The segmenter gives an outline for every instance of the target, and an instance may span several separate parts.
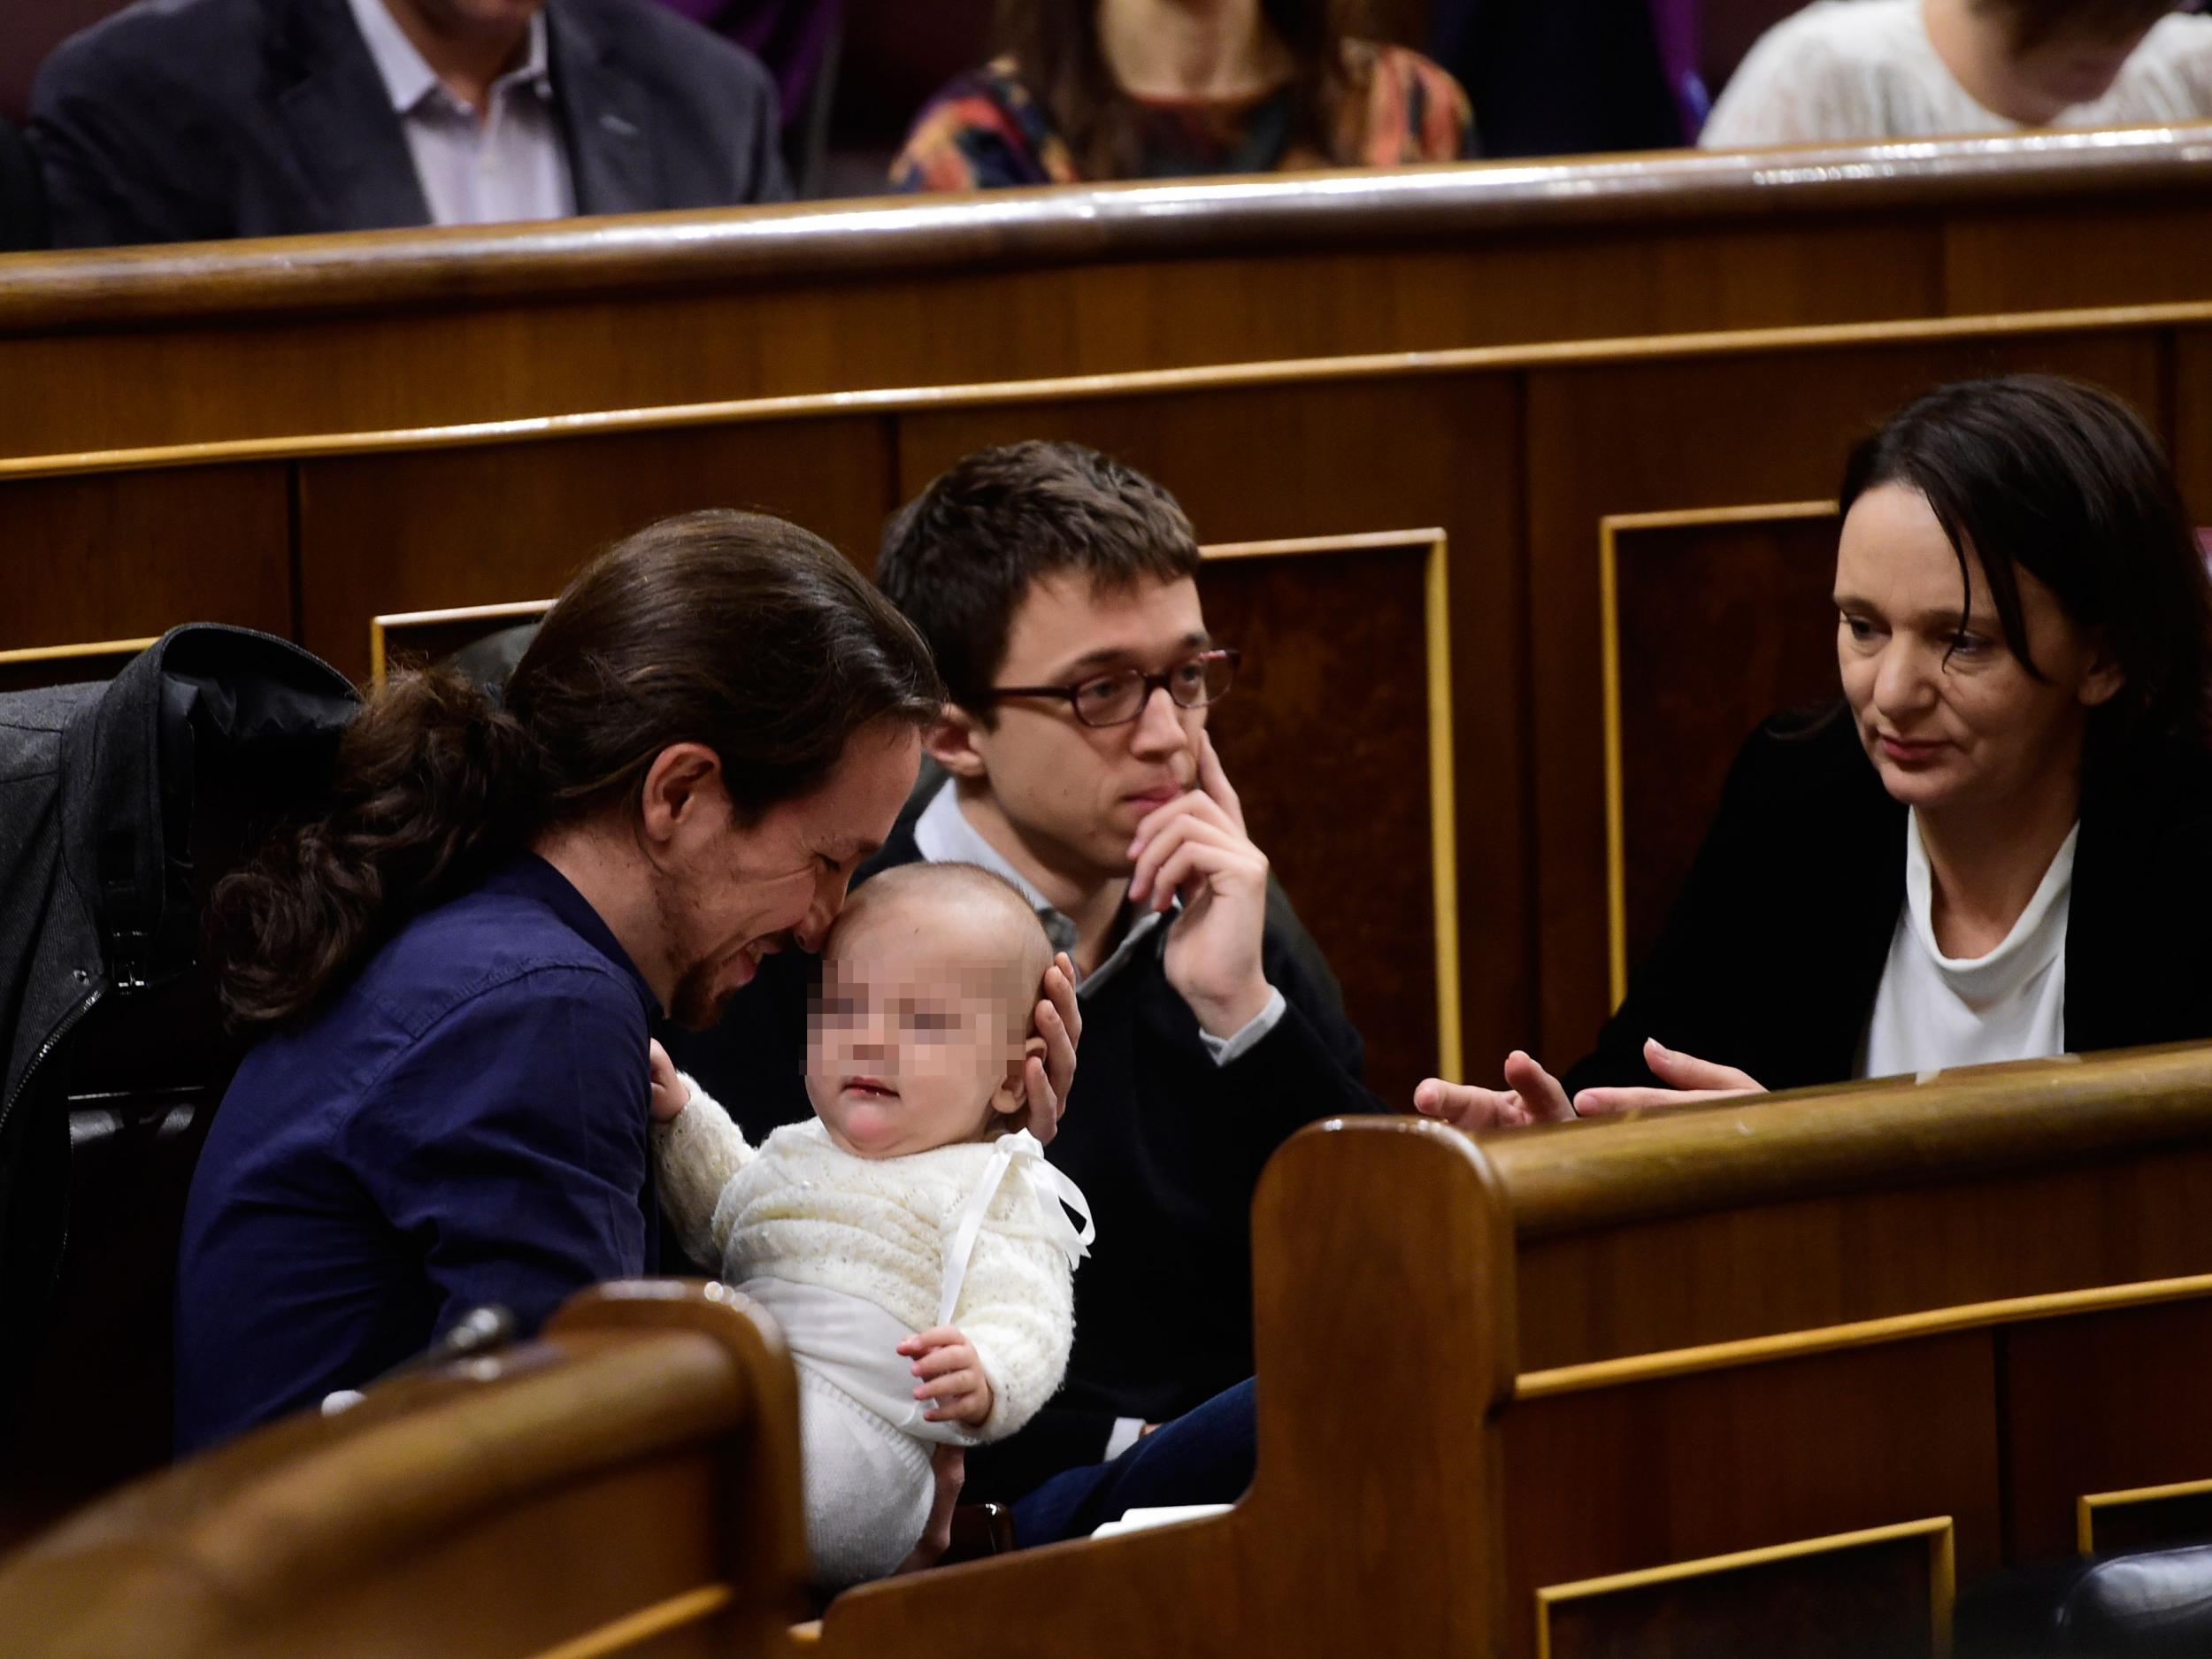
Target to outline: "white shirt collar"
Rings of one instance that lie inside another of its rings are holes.
[[[1938,973],[1962,996],[1983,1003],[2012,994],[2063,954],[2079,823],[2070,829],[2053,858],[2035,892],[2004,941],[1978,959],[1945,956],[1938,945],[1933,926],[1932,869],[1915,810],[1908,812],[1906,851],[1906,914],[1908,924]]]
[[[1073,920],[1053,906],[1035,886],[975,828],[959,807],[956,790],[949,779],[915,822],[914,833],[918,850],[927,863],[972,863],[1002,877],[1018,889],[1037,913],[1055,949],[1072,952],[1078,931]],[[1132,919],[1113,952],[1078,985],[1079,994],[1102,987],[1130,960],[1136,947],[1159,929],[1163,914],[1147,909]],[[1179,910],[1179,898],[1171,908]]]
[[[395,113],[407,115],[442,84],[438,75],[391,14],[383,0],[349,0],[354,19],[375,64]],[[541,10],[530,19],[524,63],[501,78],[495,85],[514,81],[543,83],[548,74],[549,54],[547,21]]]

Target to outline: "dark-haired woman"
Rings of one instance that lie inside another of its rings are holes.
[[[184,1222],[177,1317],[177,1443],[185,1451],[368,1380],[416,1354],[472,1306],[499,1304],[528,1328],[579,1288],[654,1269],[656,1208],[649,1175],[648,1041],[657,1020],[703,1025],[784,942],[816,943],[841,907],[853,868],[884,840],[917,774],[921,730],[943,695],[925,644],[896,611],[823,541],[772,518],[712,511],[669,520],[634,536],[585,568],[552,610],[495,709],[469,681],[441,671],[396,676],[348,728],[330,806],[217,889],[215,918],[231,949],[223,988],[233,1017],[268,1031],[233,1079],[197,1167]],[[1056,1051],[1029,1084],[1064,1099],[1079,1022],[1064,963],[1049,975],[1039,1025]]]
[[[2048,377],[2019,377],[1952,386],[1921,398],[1856,449],[1847,470],[1834,594],[1844,706],[1809,728],[1770,724],[1739,756],[1713,828],[1663,933],[1592,1056],[1559,1082],[1525,1053],[1509,1057],[1502,1091],[1428,1080],[1416,1093],[1419,1109],[1474,1128],[1742,1093],[2212,1035],[2212,587],[2166,463],[2139,419],[2108,394]]]
[[[1472,118],[1464,92],[1447,72],[1411,50],[1346,37],[1335,21],[1333,0],[1002,0],[1000,58],[948,86],[922,110],[890,174],[901,190],[946,190],[1455,160],[1474,153]]]

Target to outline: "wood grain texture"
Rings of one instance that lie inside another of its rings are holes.
[[[1424,594],[1427,546],[1415,540],[1395,549],[1243,557],[1208,565],[1202,584],[1209,629],[1245,653],[1233,695],[1207,722],[1244,804],[1247,824],[1344,987],[1348,1012],[1365,1043],[1367,1085],[1386,1101],[1409,1105],[1414,1087],[1440,1064],[1432,889],[1428,853],[1431,799],[1427,745]]]
[[[1618,724],[1624,864],[1635,877],[1625,887],[1625,958],[1640,963],[1655,943],[1717,810],[1735,746],[1777,710],[1833,703],[1839,695],[1831,595],[1839,523],[1832,517],[1624,527],[1614,534]]]
[[[609,408],[1389,351],[1947,315],[2001,305],[2109,304],[2190,296],[2187,271],[2212,206],[2198,134],[2058,134],[1745,155],[1690,153],[995,194],[987,201],[896,200],[0,258],[0,457],[526,417]]]
[[[385,613],[543,597],[557,593],[595,551],[662,516],[706,506],[740,506],[779,513],[817,531],[868,569],[884,511],[888,448],[880,424],[864,419],[703,428],[666,433],[311,461],[300,465],[303,642],[357,680],[367,674],[369,618]]]
[[[1549,1659],[1642,1659],[1659,1652],[1676,1659],[1727,1659],[1754,1652],[1788,1653],[1794,1659],[1860,1659],[1870,1651],[1896,1659],[1934,1658],[1948,1601],[1938,1570],[1943,1553],[1924,1536],[1909,1533],[1867,1543],[1814,1545],[1814,1553],[1624,1586],[1548,1602],[1539,1651]],[[1848,1623],[1837,1619],[1839,1606],[1853,1609]]]
[[[692,1652],[769,1652],[803,1607],[803,1544],[797,1486],[795,1388],[779,1340],[742,1312],[741,1298],[705,1287],[664,1285],[589,1292],[555,1319],[542,1341],[492,1359],[391,1383],[335,1418],[303,1412],[104,1499],[0,1567],[0,1609],[12,1640],[57,1659],[120,1653],[173,1656],[299,1653],[528,1655],[712,1585],[728,1594],[695,1600],[703,1623],[687,1645]]]
[[[1980,1333],[1752,1371],[1732,1371],[1514,1406],[1502,1422],[1507,1473],[1508,1590],[1516,1654],[1534,1654],[1534,1591],[1545,1586],[1939,1516],[1952,1517],[1961,1574],[1994,1568],[2001,1559],[1993,1339]],[[1852,1593],[1825,1596],[1818,1563],[1803,1563],[1782,1578],[1824,1602],[1829,1619],[1845,1632],[1859,1630]],[[1728,1628],[1731,1609],[1709,1607],[1703,1632]]]
[[[2204,138],[2188,128],[2146,128],[2130,134],[2060,133],[1863,145],[1810,146],[1786,152],[1682,152],[1199,180],[1181,180],[994,193],[981,203],[945,196],[799,204],[777,207],[12,257],[0,265],[0,330],[25,332],[117,319],[422,303],[636,286],[661,289],[836,278],[865,269],[899,276],[964,267],[1171,257],[1231,249],[1297,251],[1551,227],[1733,220],[2022,202],[2095,202],[2126,196],[2202,201]]]
[[[2201,1410],[2164,1410],[2163,1402],[2198,1399],[2212,1361],[2212,1323],[2201,1307],[2180,1306],[2111,1311],[2008,1333],[2003,1358],[2007,1379],[2005,1432],[2010,1463],[2008,1526],[2015,1553],[2021,1559],[2056,1558],[2075,1548],[2076,1503],[2084,1494],[2212,1479],[2212,1425]],[[2099,1551],[2203,1540],[2207,1506],[2201,1499],[2114,1513],[2096,1529]]]
[[[6,561],[6,597],[0,604],[0,650],[155,636],[184,619],[231,622],[287,636],[292,630],[290,544],[285,466],[271,464],[186,472],[0,481],[0,554]]]

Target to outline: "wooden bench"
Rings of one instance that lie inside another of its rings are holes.
[[[2212,1049],[2174,1049],[1965,1072],[1931,1082],[1863,1086],[1470,1141],[1427,1124],[1375,1120],[1308,1129],[1271,1164],[1255,1206],[1260,1465],[1253,1492],[1228,1516],[1149,1533],[1060,1546],[856,1591],[830,1606],[819,1635],[825,1655],[888,1652],[899,1631],[925,1629],[984,1649],[1062,1655],[1461,1652],[1540,1659],[1598,1653],[1941,1653],[1955,1587],[2004,1563],[2067,1555],[2087,1524],[2103,1544],[2151,1541],[2202,1521],[2212,1429],[2193,1406],[2212,1349]]]
[[[121,1490],[0,1563],[0,1623],[10,1652],[47,1659],[290,1659],[302,1654],[502,1659],[751,1655],[780,1652],[807,1608],[794,1376],[778,1338],[732,1292],[657,1281],[603,1287],[571,1302],[534,1343],[373,1388],[361,1403],[332,1417],[304,1412]]]

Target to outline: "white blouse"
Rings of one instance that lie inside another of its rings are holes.
[[[1699,138],[1701,147],[1721,149],[2018,131],[2020,125],[1984,107],[1960,85],[1930,42],[1920,0],[1816,0],[1763,35],[1725,87]],[[2089,128],[2212,119],[2212,17],[2171,13],[2153,27],[2102,99],[2065,110],[2055,126]]]
[[[2064,1052],[2065,949],[2078,825],[2066,836],[2024,910],[2002,942],[1983,957],[1970,959],[1946,957],[1938,947],[1932,925],[1931,870],[1916,814],[1909,811],[1906,833],[1906,894],[1871,1015],[1858,1076],[1916,1074],[1944,1068],[2046,1056]]]

